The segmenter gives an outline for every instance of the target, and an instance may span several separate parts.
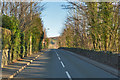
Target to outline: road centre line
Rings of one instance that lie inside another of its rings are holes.
[[[60,59],[62,58],[58,57],[59,60],[62,60]]]
[[[57,55],[58,56],[59,56],[58,53],[54,50]]]
[[[59,57],[58,53],[56,51],[57,57]]]
[[[69,71],[65,71],[66,74],[69,79],[69,80],[73,80],[72,79],[69,73],[67,72]],[[56,55],[57,55],[59,60],[61,60],[57,52],[55,50]],[[60,61],[64,69],[65,66],[62,61]]]
[[[57,56],[59,57],[58,53],[56,51]]]
[[[68,75],[69,80],[73,80],[72,79],[69,73],[67,72],[69,71],[66,71],[67,77]]]
[[[59,60],[61,60],[57,52],[55,51]]]
[[[65,66],[61,60],[61,63],[64,68]]]
[[[61,59],[56,51],[55,51],[57,55],[59,60],[61,60]],[[65,66],[62,61],[60,61],[64,69]]]

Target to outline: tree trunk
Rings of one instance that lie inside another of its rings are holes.
[[[32,53],[32,35],[30,35],[30,56]]]

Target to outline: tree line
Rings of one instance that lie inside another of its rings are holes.
[[[2,50],[7,49],[9,49],[10,56],[10,60],[11,62],[15,60],[19,59],[32,54],[32,53],[40,51],[44,46],[42,45],[42,41],[44,37],[45,32],[43,30],[43,24],[41,16],[41,14],[44,9],[44,5],[41,4],[41,2],[2,2],[1,5],[1,13],[0,13],[2,16],[0,18],[2,18]]]
[[[68,1],[69,5],[63,5],[61,6],[65,8],[63,9],[69,9],[68,12],[68,16],[65,22],[65,27],[63,31],[63,32],[59,38],[59,46],[62,47],[70,47],[86,49],[100,51],[105,51],[120,52],[120,42],[119,44],[120,38],[120,28],[118,23],[120,18],[119,15],[119,11],[120,5],[117,3],[119,2],[69,2]]]

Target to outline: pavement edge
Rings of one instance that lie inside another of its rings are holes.
[[[25,65],[23,66],[14,73],[7,78],[12,78],[22,71],[23,70],[28,66],[41,55],[38,54],[36,57],[31,60]],[[41,54],[43,54],[42,52]]]

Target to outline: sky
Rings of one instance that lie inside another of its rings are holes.
[[[48,37],[55,37],[60,35],[64,27],[64,23],[66,19],[67,15],[67,10],[63,9],[62,9],[61,5],[66,4],[68,3],[64,2],[47,2],[45,6],[45,9],[42,13],[42,17],[44,28],[46,28],[47,36]]]

